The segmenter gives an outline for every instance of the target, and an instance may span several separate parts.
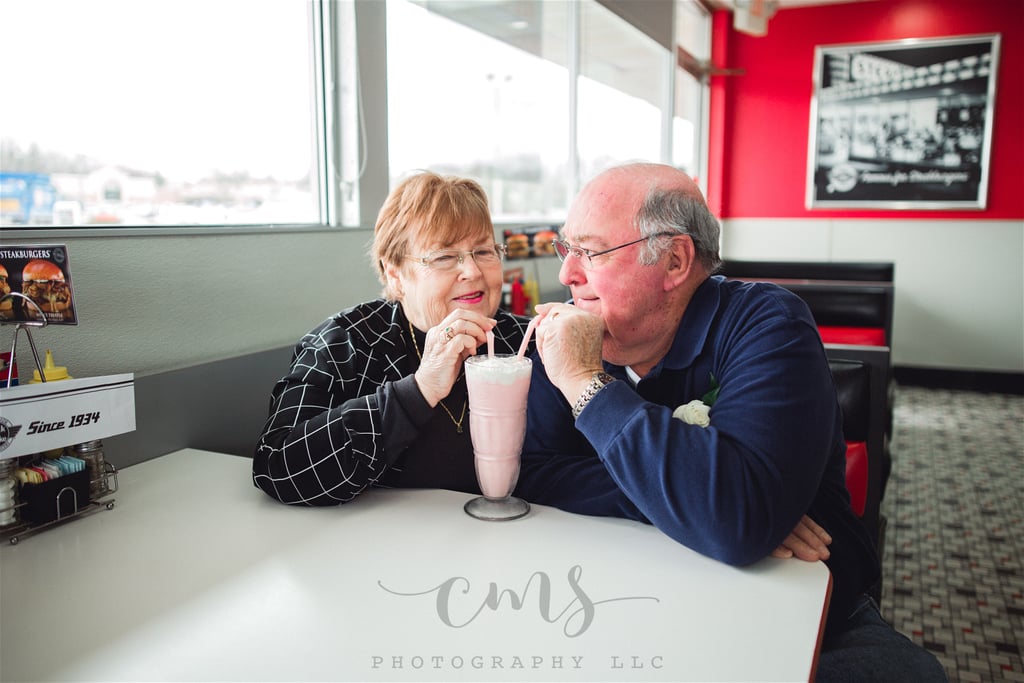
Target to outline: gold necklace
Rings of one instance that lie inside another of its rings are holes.
[[[462,426],[464,421],[468,402],[468,398],[464,400],[460,416],[457,421],[452,412],[446,405],[442,399],[438,402],[456,427],[457,433],[462,434],[463,430]],[[411,321],[408,324],[411,337],[415,351],[420,362],[422,362],[422,357]]]

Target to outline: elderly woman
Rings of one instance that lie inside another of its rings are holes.
[[[502,245],[496,245],[485,191],[475,181],[423,172],[405,180],[387,197],[378,217],[370,256],[384,288],[384,297],[341,311],[306,334],[297,344],[290,370],[273,388],[270,415],[257,444],[253,465],[254,484],[284,504],[335,505],[348,502],[369,486],[436,488],[478,493],[471,446],[463,361],[486,343],[486,333],[493,330],[496,353],[516,353],[524,336],[527,320],[498,310],[502,294]]]

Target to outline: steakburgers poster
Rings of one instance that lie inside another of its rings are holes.
[[[9,323],[39,321],[44,318],[47,324],[78,324],[71,286],[71,275],[66,245],[23,245],[15,247],[0,247],[0,322]]]

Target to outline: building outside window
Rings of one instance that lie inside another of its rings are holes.
[[[231,225],[277,223],[314,223],[320,221],[313,104],[310,3],[281,1],[253,3],[245,0],[188,0],[144,2],[129,0],[55,0],[48,2],[5,2],[0,8],[3,105],[0,109],[0,175],[29,172],[44,176],[56,190],[55,198],[29,216],[17,195],[3,194],[3,227],[53,224],[53,207],[58,201],[78,204],[80,211],[66,213],[85,224],[122,225]]]

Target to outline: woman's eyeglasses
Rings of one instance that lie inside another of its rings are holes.
[[[593,252],[578,246],[574,246],[563,240],[553,240],[554,250],[560,261],[564,262],[567,257],[571,255],[578,259],[583,268],[587,270],[591,269],[594,265],[592,259],[641,242],[657,237],[684,234],[675,232],[659,232],[598,252]]]
[[[467,257],[471,257],[478,266],[483,267],[492,266],[500,263],[505,253],[505,245],[495,244],[484,247],[478,247],[470,251],[450,250],[439,250],[431,252],[423,256],[406,256],[405,258],[412,259],[433,270],[442,271],[451,271],[462,265]]]

